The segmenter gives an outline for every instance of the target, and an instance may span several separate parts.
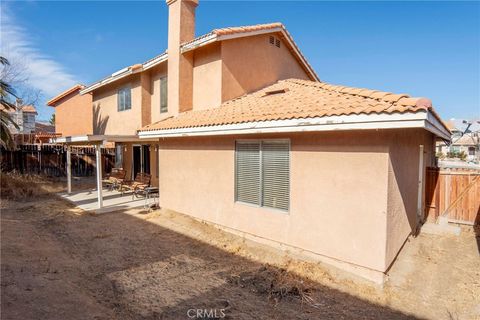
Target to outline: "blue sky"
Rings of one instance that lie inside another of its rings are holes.
[[[444,119],[480,117],[480,2],[381,2],[265,1],[261,2],[211,1],[201,0],[197,11],[197,35],[209,32],[213,28],[280,21],[285,25],[321,79],[329,83],[368,88],[431,98],[434,106]],[[1,40],[2,54],[26,61],[32,86],[43,90],[43,97],[38,106],[40,119],[48,119],[53,109],[45,106],[46,100],[77,82],[89,84],[126,66],[144,61],[164,51],[167,43],[167,7],[164,0],[152,1],[103,1],[97,2],[53,1],[2,1],[2,19]]]

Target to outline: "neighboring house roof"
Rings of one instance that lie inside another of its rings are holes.
[[[81,84],[77,84],[72,87],[59,94],[48,101],[47,100],[47,105],[50,106],[55,107],[55,104],[62,99],[70,94],[82,89],[86,87],[85,86]]]
[[[184,52],[190,51],[213,42],[263,34],[277,32],[281,34],[290,51],[311,78],[313,80],[319,81],[318,77],[299,49],[291,36],[282,23],[270,23],[268,24],[261,24],[237,27],[231,27],[216,29],[204,35],[198,37],[181,45],[181,51]],[[103,86],[116,81],[132,74],[144,71],[156,66],[168,60],[168,53],[165,52],[141,64],[136,64],[122,69],[98,81],[83,89],[80,93],[83,94],[90,92]]]
[[[55,126],[50,124],[38,122],[35,122],[35,132],[38,133],[55,133]]]
[[[457,139],[452,139],[452,145],[475,146],[479,144],[476,142],[478,138],[476,138],[471,134],[467,134],[469,133],[465,134],[461,137]]]
[[[480,130],[480,119],[476,118],[470,119],[456,119],[453,118],[447,121],[447,123],[452,125],[453,129],[452,131],[464,132],[467,131],[466,133],[475,132],[479,132]]]
[[[453,132],[454,131],[459,130],[456,127],[455,123],[451,120],[446,121],[445,123],[449,130]]]
[[[0,110],[3,110],[7,112],[8,113],[14,113],[18,110],[21,110],[26,113],[33,113],[37,114],[36,108],[32,105],[22,105],[24,106],[16,107],[18,109],[8,109],[3,106],[0,106]]]
[[[21,107],[21,110],[26,113],[33,113],[37,114],[36,108],[32,105],[25,105]]]
[[[281,121],[325,118],[323,124],[330,124],[328,118],[332,121],[341,121],[333,117],[350,116],[357,116],[355,121],[359,122],[366,121],[365,115],[401,115],[396,121],[405,119],[404,115],[420,113],[428,114],[430,122],[435,122],[438,130],[443,133],[443,137],[448,138],[450,133],[447,127],[433,109],[430,100],[425,98],[413,98],[406,94],[396,94],[373,90],[332,85],[319,82],[296,79],[289,79],[279,81],[272,85],[256,92],[225,102],[218,108],[184,112],[175,117],[168,118],[142,128],[140,134],[147,135],[149,131],[155,131],[159,133],[184,129],[208,127],[215,131],[215,126],[224,126],[263,122],[276,122],[276,126]],[[307,125],[307,121],[295,121],[295,126]]]

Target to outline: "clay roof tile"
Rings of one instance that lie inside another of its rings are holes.
[[[289,119],[300,119],[312,117],[319,117],[348,115],[369,114],[414,113],[428,109],[433,111],[430,100],[423,98],[411,98],[405,94],[394,94],[359,88],[345,87],[298,79],[283,80],[256,92],[250,93],[223,103],[220,107],[211,109],[190,111],[182,113],[175,117],[169,118],[143,128],[142,130],[159,130],[228,124],[235,124],[249,122]],[[435,117],[441,121],[440,117],[434,113]]]
[[[386,96],[392,93],[386,92],[378,91],[373,93],[369,96],[369,97],[373,99],[382,99]]]

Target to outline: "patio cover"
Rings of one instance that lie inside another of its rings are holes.
[[[103,207],[102,182],[101,146],[107,142],[132,142],[145,141],[145,139],[140,140],[138,135],[78,135],[76,136],[70,136],[58,137],[50,139],[50,143],[65,144],[67,145],[67,193],[71,194],[72,190],[71,185],[71,151],[70,146],[75,145],[94,146],[96,151],[96,179],[97,191],[98,207],[99,209]],[[155,142],[158,139],[154,139]]]

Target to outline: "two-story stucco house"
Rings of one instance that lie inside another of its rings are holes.
[[[186,214],[256,240],[289,248],[380,283],[409,235],[416,232],[423,218],[423,179],[426,166],[434,165],[434,145],[437,137],[449,139],[449,131],[433,109],[430,100],[380,91],[331,85],[321,82],[283,25],[279,23],[218,29],[200,37],[195,37],[195,16],[196,0],[169,0],[168,51],[148,61],[127,67],[81,90],[82,95],[90,94],[101,125],[101,140],[115,141],[122,158],[120,162],[133,178],[137,172],[149,172],[160,191],[160,206]],[[92,137],[65,137],[64,142],[93,141]]]
[[[94,134],[94,125],[95,119],[92,104],[92,98],[90,94],[80,95],[80,91],[86,87],[82,85],[78,84],[55,96],[55,97],[48,101],[47,106],[55,107],[55,132],[64,136],[68,136]]]
[[[9,129],[12,134],[31,134],[35,133],[35,126],[37,113],[36,108],[32,105],[25,105],[21,99],[17,99],[15,102],[15,110],[7,110],[6,111],[10,116],[13,121],[17,126],[17,127],[11,124],[8,125]],[[2,110],[5,110],[3,106],[2,106]]]

